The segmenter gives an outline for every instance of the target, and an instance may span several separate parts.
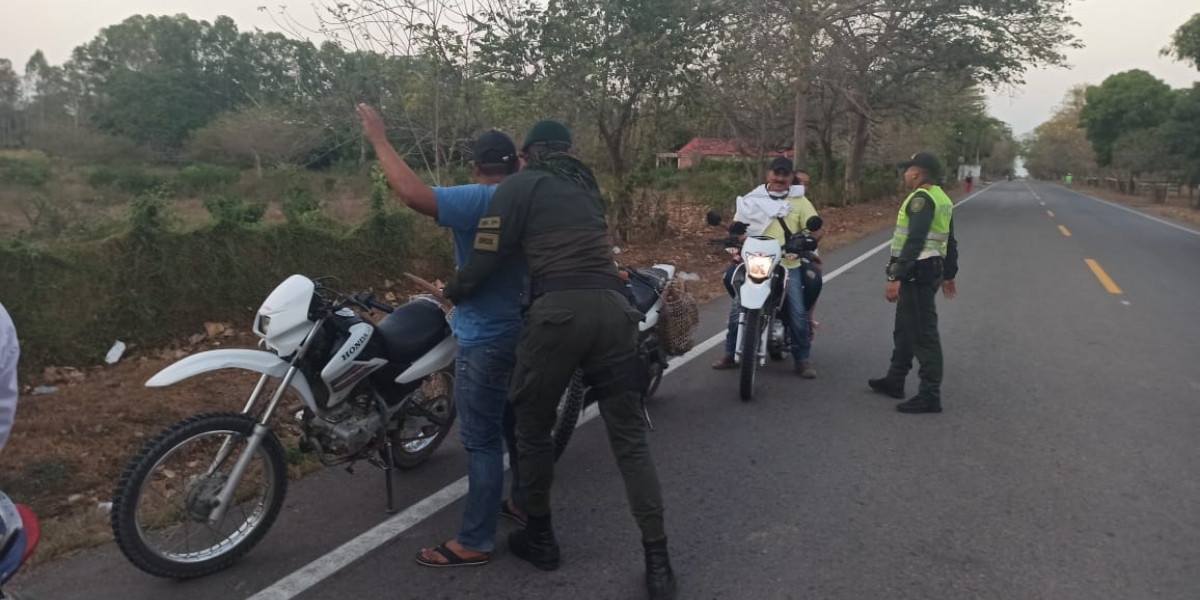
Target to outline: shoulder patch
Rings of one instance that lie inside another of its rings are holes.
[[[477,250],[494,252],[498,250],[499,242],[499,233],[490,233],[480,232],[476,235],[473,248]]]
[[[501,226],[501,216],[493,216],[491,217],[485,217],[480,220],[478,224],[478,229],[499,229]]]
[[[909,208],[910,212],[915,213],[919,212],[926,206],[926,195],[918,194],[909,201]]]

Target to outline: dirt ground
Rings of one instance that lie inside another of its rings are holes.
[[[169,389],[147,388],[143,383],[163,367],[193,352],[220,347],[254,348],[257,340],[249,331],[249,323],[207,323],[205,328],[164,348],[129,348],[118,364],[91,368],[48,367],[38,380],[25,382],[14,430],[0,462],[0,488],[18,501],[31,505],[44,521],[44,541],[33,561],[42,562],[111,539],[107,507],[122,469],[141,446],[164,428],[188,416],[204,412],[240,411],[257,378],[253,374],[228,370],[183,382]],[[688,283],[688,288],[702,303],[724,293],[720,278],[727,264],[727,255],[709,240],[725,236],[725,227],[709,227],[705,221],[706,207],[679,203],[669,207],[668,233],[638,232],[617,257],[622,265],[646,265],[661,262],[674,263],[680,272],[698,275],[700,280]],[[827,232],[821,248],[826,252],[894,224],[897,200],[858,205],[847,208],[820,208]],[[389,290],[381,280],[380,291],[393,303],[402,302],[413,289],[394,284]],[[297,399],[276,414],[285,419],[299,409]],[[57,391],[47,394],[32,394],[35,386],[55,386]],[[418,273],[430,280],[449,277],[449,273]],[[292,473],[297,476],[306,470],[302,465]]]

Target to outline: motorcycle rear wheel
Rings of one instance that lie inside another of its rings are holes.
[[[562,456],[578,424],[579,418],[585,407],[587,387],[584,385],[582,371],[577,369],[572,376],[569,384],[560,400],[557,410],[557,418],[551,434],[554,445],[554,456],[555,462]]]
[[[418,429],[404,428],[405,423],[400,423],[400,427],[392,430],[389,434],[392,438],[392,456],[395,467],[401,470],[413,469],[426,461],[440,446],[447,436],[457,416],[454,389],[455,382],[453,374],[448,370],[434,373],[422,385],[420,391],[425,397],[424,407],[446,421],[447,426],[425,425]],[[401,419],[405,414],[401,411]]]
[[[228,482],[229,473],[242,454],[257,422],[244,414],[218,413],[195,416],[178,423],[147,443],[125,469],[117,486],[112,509],[112,527],[117,546],[136,567],[152,575],[174,579],[188,579],[208,575],[232,565],[262,540],[279,513],[288,487],[284,449],[273,433],[266,434],[247,467],[220,524],[208,524],[214,499]],[[196,532],[201,540],[197,549],[190,541]],[[168,542],[182,532],[183,542]],[[166,538],[161,544],[155,540],[160,534]]]

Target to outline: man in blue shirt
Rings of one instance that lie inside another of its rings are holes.
[[[498,516],[502,514],[524,524],[519,495],[513,409],[507,398],[522,322],[522,304],[528,270],[523,259],[515,256],[501,265],[484,290],[456,305],[451,325],[458,342],[455,391],[461,438],[468,455],[468,492],[465,512],[458,536],[436,547],[422,549],[416,559],[421,565],[435,567],[486,565],[494,548]],[[360,103],[358,109],[366,136],[372,143],[390,187],[405,204],[452,231],[456,250],[456,264],[460,267],[468,260],[480,220],[484,218],[497,185],[520,168],[514,141],[502,132],[490,130],[476,141],[472,168],[478,184],[449,187],[431,187],[424,183],[387,142],[384,121],[373,108]],[[507,444],[513,470],[513,483],[509,502],[501,503],[504,479],[503,456]]]

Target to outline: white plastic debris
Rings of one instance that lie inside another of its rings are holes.
[[[693,273],[681,272],[678,276],[679,279],[683,281],[696,281],[700,280],[699,275]]]
[[[58,391],[58,386],[36,386],[32,391],[32,395],[45,395],[54,393]]]
[[[113,505],[113,502],[103,502],[98,504],[97,508],[98,512],[111,513]]]
[[[108,364],[114,364],[120,360],[126,349],[126,344],[118,339],[114,344],[105,357],[105,362]]]

